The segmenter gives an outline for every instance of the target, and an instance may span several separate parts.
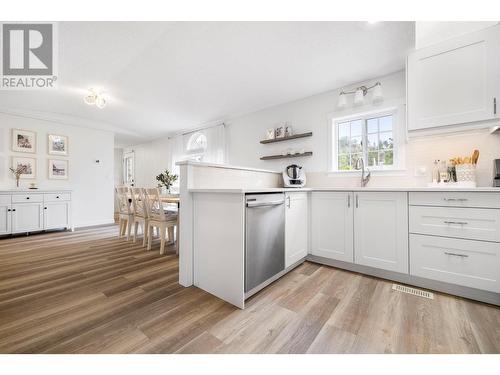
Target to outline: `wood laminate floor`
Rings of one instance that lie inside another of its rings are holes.
[[[160,256],[157,242],[152,251],[146,251],[139,245],[116,238],[117,226],[73,232],[61,232],[0,240],[0,353],[300,353],[500,353],[500,308],[438,293],[433,300],[393,291],[391,282],[311,263],[305,263],[250,299],[245,310],[240,310],[194,287],[184,288],[178,284],[178,260],[171,248],[168,256]]]

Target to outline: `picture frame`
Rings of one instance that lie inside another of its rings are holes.
[[[36,153],[36,132],[26,130],[16,129],[12,129],[12,152],[29,153]]]
[[[48,147],[47,145],[48,154],[51,155],[68,156],[69,152],[68,150],[69,144],[69,140],[68,136],[62,135],[52,134],[48,134],[47,137]]]
[[[19,157],[16,156],[12,157],[12,168],[16,170],[19,166],[25,166],[28,173],[24,173],[20,175],[20,179],[36,179],[37,165],[37,160],[36,158],[24,157]]]
[[[69,161],[65,159],[48,159],[48,178],[58,180],[67,180],[69,175]]]

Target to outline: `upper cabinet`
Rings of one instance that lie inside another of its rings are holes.
[[[498,116],[498,101],[500,97],[500,25],[454,38],[413,52],[408,56],[407,67],[407,95],[408,131],[418,130],[490,120]]]

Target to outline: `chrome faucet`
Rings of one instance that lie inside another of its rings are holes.
[[[365,169],[364,160],[361,156],[361,158],[357,159],[355,169],[359,170],[360,168],[361,170],[361,187],[365,187],[368,183],[370,179],[370,172],[368,168],[366,168],[366,176],[365,173]]]

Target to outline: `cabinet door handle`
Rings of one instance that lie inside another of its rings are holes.
[[[445,252],[447,251],[443,252],[447,255],[460,257],[465,258],[469,257],[468,255],[455,253],[449,252]]]
[[[29,198],[31,197],[26,197],[27,200],[31,199]]]
[[[357,193],[356,195],[356,208],[360,207],[359,206],[359,199]]]
[[[458,201],[462,202],[467,201],[469,200],[466,198],[443,198],[444,201]]]
[[[349,193],[348,195],[348,208],[350,208],[351,204],[351,197]]]
[[[287,198],[287,203],[288,201],[287,206],[289,209],[291,206],[291,200],[289,195]]]
[[[496,98],[497,97],[493,98],[493,111],[496,116],[497,111],[497,107]]]
[[[452,221],[444,221],[445,224],[451,224],[464,225],[468,224],[468,222],[464,222]]]
[[[7,209],[7,212],[11,212],[12,210],[11,209]]]
[[[13,212],[17,211],[15,210],[17,209],[12,209]]]
[[[44,207],[44,210],[47,210],[47,207]]]
[[[57,196],[56,195],[56,199],[59,199],[61,197]]]

